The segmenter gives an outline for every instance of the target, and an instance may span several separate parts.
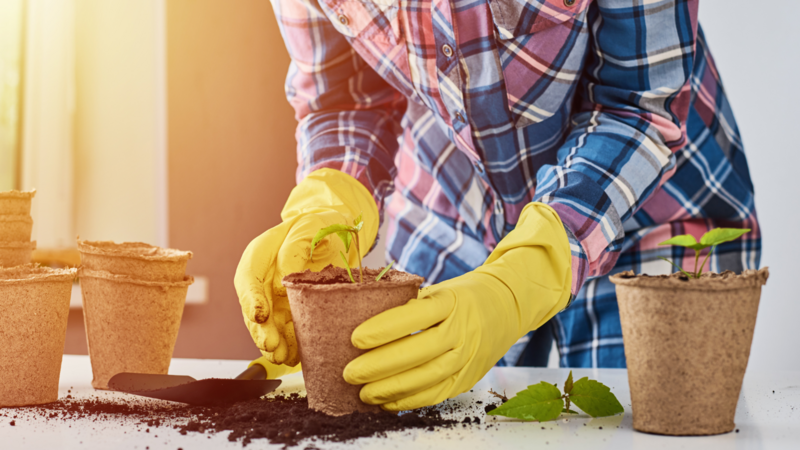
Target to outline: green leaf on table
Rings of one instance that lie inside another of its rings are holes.
[[[573,388],[573,376],[572,371],[570,371],[569,375],[564,385],[564,393],[566,394],[570,394]]]
[[[695,238],[692,235],[686,234],[684,235],[675,236],[668,240],[660,243],[657,245],[671,245],[684,247],[689,248],[696,250],[701,250],[709,245],[702,244],[697,242]]]
[[[624,412],[623,408],[613,393],[610,392],[610,388],[596,381],[584,377],[575,382],[570,396],[570,400],[583,411],[593,417],[602,417],[609,416]]]
[[[518,392],[516,396],[510,399],[497,408],[487,413],[490,415],[497,415],[526,420],[530,420],[547,421],[556,419],[561,413],[564,407],[564,401],[561,397],[561,393],[558,388],[551,384],[546,382],[540,382],[539,384],[531,385],[525,390]]]
[[[354,228],[347,225],[341,224],[335,224],[324,228],[318,231],[313,238],[311,244],[311,249],[309,258],[312,259],[313,257],[313,251],[322,240],[332,234],[336,233],[337,235],[341,232],[351,231]],[[341,235],[338,236],[342,239]]]
[[[700,243],[706,247],[718,245],[722,243],[734,240],[751,231],[750,229],[721,228],[717,228],[709,231],[701,237]]]

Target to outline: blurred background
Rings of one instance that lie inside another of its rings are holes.
[[[190,291],[175,352],[176,357],[248,359],[259,356],[243,324],[232,280],[240,255],[252,238],[278,223],[280,210],[293,185],[296,166],[293,111],[284,99],[283,83],[289,61],[268,0],[0,0],[0,190],[36,188],[33,238],[38,241],[36,261],[67,264],[76,260],[75,239],[139,241],[195,252],[187,271],[197,279]],[[699,17],[732,103],[748,154],[764,236],[763,265],[770,265],[771,277],[763,295],[749,367],[800,370],[800,353],[792,349],[794,324],[800,315],[800,289],[793,283],[800,241],[793,238],[800,219],[796,197],[800,154],[793,132],[800,122],[800,100],[795,79],[800,68],[800,28],[793,21],[800,16],[800,1],[782,4],[780,14],[754,14],[752,3],[741,0],[703,0]],[[66,353],[86,354],[79,290],[75,290],[70,313]],[[382,265],[383,251],[380,246],[369,257],[368,265]]]

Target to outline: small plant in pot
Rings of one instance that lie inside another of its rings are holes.
[[[352,360],[365,352],[351,345],[351,336],[356,327],[366,320],[384,311],[404,304],[409,300],[417,297],[423,279],[418,276],[391,269],[391,263],[381,271],[362,267],[359,248],[360,244],[358,234],[361,229],[362,223],[360,215],[352,225],[336,224],[320,230],[313,238],[309,260],[313,259],[313,251],[322,240],[332,238],[334,234],[342,241],[348,254],[353,243],[359,256],[358,272],[350,268],[344,253],[340,254],[344,264],[344,269],[330,265],[319,272],[306,271],[285,276],[282,282],[287,289],[310,408],[336,416],[355,412],[380,411],[380,407],[364,404],[359,397],[361,386],[354,386],[346,383],[343,377],[344,368]]]
[[[651,276],[635,274],[631,271],[613,275],[610,279],[616,286],[632,402],[633,426],[637,431],[671,435],[710,435],[731,432],[734,428],[734,415],[749,355],[762,287],[768,278],[768,269],[746,270],[737,275],[730,271],[719,273],[703,273],[703,267],[717,245],[738,238],[751,230],[719,228],[709,231],[698,241],[691,235],[676,236],[660,244],[686,247],[695,250],[695,269],[690,272],[669,261],[680,270],[672,275]],[[709,252],[699,266],[701,251],[710,247]]]

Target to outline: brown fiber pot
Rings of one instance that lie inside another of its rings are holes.
[[[0,348],[0,407],[31,405],[53,402],[58,399],[58,386],[66,333],[72,283],[76,276],[76,269],[53,269],[29,264],[13,268],[0,269]]]
[[[28,215],[0,215],[0,241],[5,242],[29,242],[31,237],[33,222],[32,218]]]
[[[35,190],[29,191],[19,191],[14,190],[8,191],[0,192],[0,215],[21,215],[28,216],[31,212],[31,202],[36,192]]]
[[[365,283],[351,283],[344,269],[329,267],[316,274],[309,271],[287,275],[283,280],[283,284],[287,289],[303,371],[309,404],[311,408],[330,415],[338,416],[354,412],[380,411],[380,407],[364,404],[359,397],[361,386],[349,385],[343,378],[344,367],[352,360],[365,352],[354,347],[351,342],[351,335],[355,328],[366,320],[384,311],[404,304],[409,300],[417,297],[423,279],[418,276],[391,269],[379,282],[374,282],[379,270],[366,269],[364,275]],[[357,269],[353,274],[358,280]]]
[[[0,242],[0,267],[12,267],[27,264],[31,261],[32,252],[36,249],[36,241],[30,242]]]
[[[192,252],[162,248],[143,243],[116,243],[108,241],[82,241],[78,240],[78,248],[81,254],[81,261],[82,267],[93,270],[105,271],[119,275],[125,275],[142,280],[153,281],[178,282],[183,281],[188,260],[192,258]]]
[[[117,373],[126,372],[164,374],[168,371],[181,320],[188,287],[194,280],[189,275],[179,282],[157,282],[140,280],[127,276],[81,268],[79,274],[83,299],[83,308],[88,347],[93,374],[92,386],[98,389],[108,389],[108,380]]]
[[[635,276],[632,271],[614,275],[610,279],[616,286],[632,402],[633,425],[636,430],[651,433],[671,435],[712,435],[733,431],[736,407],[749,356],[761,291],[768,278],[768,268],[758,270],[746,270],[740,276],[728,271],[721,274],[704,274],[701,279],[689,279],[679,273],[669,276]]]

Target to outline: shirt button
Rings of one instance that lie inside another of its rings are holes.
[[[338,15],[338,20],[341,24],[346,26],[349,24],[349,20],[345,15],[341,14]],[[570,0],[566,0],[564,1],[568,1]]]
[[[465,122],[463,115],[459,112],[456,112],[455,115],[455,119],[460,122]]]
[[[442,47],[442,51],[444,55],[448,58],[452,57],[453,53],[453,50],[451,46],[447,44],[444,44]]]
[[[576,2],[576,0],[564,0],[564,2],[565,6],[569,7],[573,6]]]

